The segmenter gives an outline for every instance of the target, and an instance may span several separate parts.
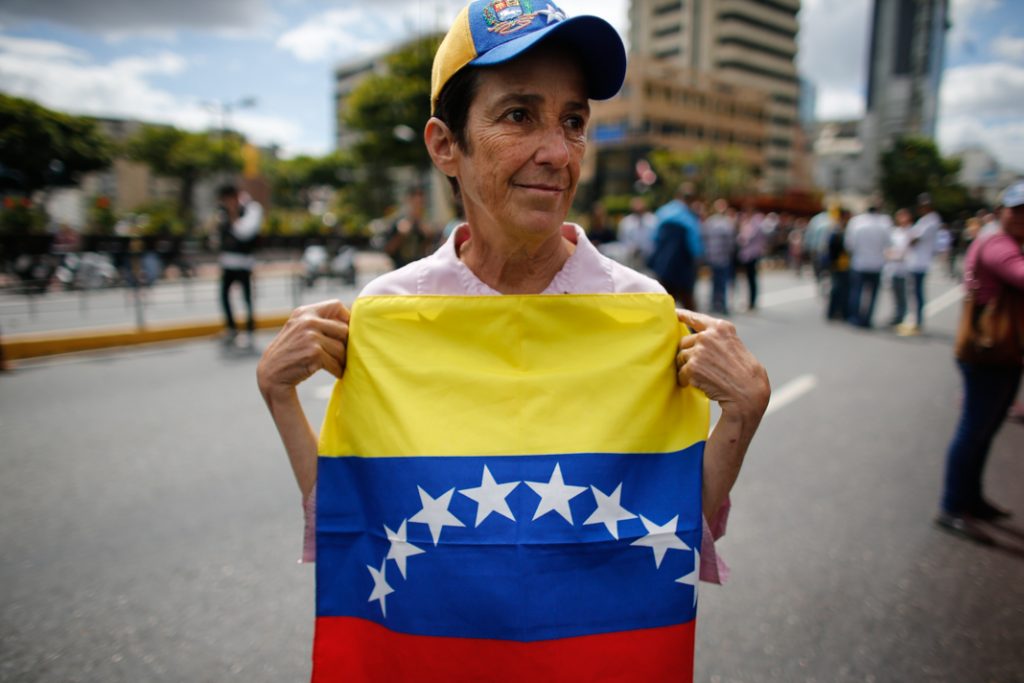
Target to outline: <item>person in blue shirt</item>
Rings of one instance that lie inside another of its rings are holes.
[[[678,190],[674,199],[658,209],[655,214],[657,226],[654,242],[654,249],[648,264],[658,281],[679,304],[689,310],[697,310],[694,293],[698,265],[703,255],[703,246],[700,233],[700,220],[690,207],[693,197],[692,187],[684,183]]]

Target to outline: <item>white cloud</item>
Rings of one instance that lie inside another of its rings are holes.
[[[986,123],[975,117],[963,116],[943,118],[939,125],[938,136],[939,145],[944,154],[951,154],[967,148],[981,147],[989,151],[1006,167],[1020,172],[1024,172],[1024,129],[1024,122],[1015,120],[999,123]]]
[[[155,31],[164,32],[171,28],[187,27],[196,29],[213,30],[228,28],[244,29],[258,27],[270,18],[271,14],[266,0],[176,0],[169,2],[162,0],[104,0],[100,3],[82,0],[5,0],[0,11],[0,17],[11,24],[26,20],[42,20],[103,34],[121,34],[126,31]]]
[[[985,42],[986,37],[978,34],[973,25],[976,18],[980,15],[992,12],[998,9],[1001,4],[1001,0],[953,0],[949,9],[951,28],[947,36],[947,45],[953,50],[976,51],[976,43]],[[1015,3],[1020,0],[1010,0]]]
[[[965,65],[946,70],[940,93],[940,117],[959,116],[994,117],[1009,116],[1018,117],[1024,109],[1024,67],[1000,62]]]
[[[998,57],[1012,61],[1024,61],[1024,37],[1000,36],[995,39],[992,43],[992,51]]]
[[[205,129],[216,123],[214,114],[200,102],[155,87],[148,80],[155,76],[177,76],[186,72],[189,62],[181,55],[167,51],[149,55],[128,56],[103,64],[94,62],[84,53],[54,41],[31,40],[0,35],[0,90],[9,94],[30,98],[50,108],[71,113],[168,123],[194,130]],[[301,132],[295,124],[281,118],[246,113],[232,117],[231,124],[259,143],[283,142],[300,137]]]
[[[849,118],[863,115],[871,3],[866,0],[805,0],[799,14],[798,54],[797,63],[799,71],[817,87],[817,117],[822,119],[837,118]]]

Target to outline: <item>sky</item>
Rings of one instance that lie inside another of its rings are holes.
[[[261,144],[278,144],[284,155],[328,153],[334,145],[333,70],[339,64],[380,53],[411,35],[446,28],[465,0],[332,0],[2,0],[0,7],[0,92],[31,98],[51,108],[72,113],[137,119],[199,130],[229,125]],[[947,36],[945,69],[940,100],[938,141],[947,155],[967,146],[983,146],[1011,168],[1024,171],[1024,2],[1017,0],[951,0],[952,27]],[[818,119],[859,118],[864,111],[866,61],[871,0],[805,0],[801,2],[798,69],[816,85]],[[561,0],[558,4],[570,16],[586,12],[604,17],[626,37],[628,0]]]

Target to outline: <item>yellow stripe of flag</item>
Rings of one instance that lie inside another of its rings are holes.
[[[449,296],[377,296],[358,299],[353,309],[344,378],[336,384],[321,430],[319,453],[324,456],[464,456],[604,452],[672,452],[706,439],[709,425],[708,401],[700,391],[680,388],[676,382],[675,354],[683,327],[678,322],[671,297],[657,294],[601,294],[597,295]]]

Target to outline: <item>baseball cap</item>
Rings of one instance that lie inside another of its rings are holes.
[[[1004,207],[1011,208],[1024,205],[1024,181],[1019,181],[1012,184],[1005,189],[1002,195],[1001,203]]]
[[[462,9],[438,49],[433,62],[431,96],[431,109],[433,113],[443,86],[466,65],[481,66],[497,65],[511,60],[538,44],[555,36],[569,44],[580,57],[586,73],[589,97],[593,99],[607,99],[615,95],[622,86],[626,69],[626,54],[622,41],[615,29],[605,20],[595,16],[584,15],[568,18],[554,3],[535,0],[475,0]]]

